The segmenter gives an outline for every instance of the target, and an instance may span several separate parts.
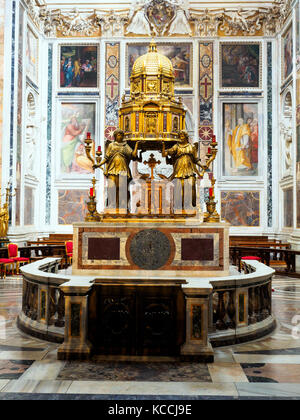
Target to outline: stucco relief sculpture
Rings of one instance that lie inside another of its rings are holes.
[[[291,169],[293,160],[292,155],[292,143],[293,139],[292,134],[292,129],[291,125],[288,126],[282,123],[280,123],[280,131],[282,139],[282,145],[284,153],[284,172],[289,172]]]

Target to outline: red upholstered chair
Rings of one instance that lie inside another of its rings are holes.
[[[20,264],[26,264],[30,262],[30,259],[26,257],[19,257],[18,254],[18,245],[13,243],[9,243],[11,244],[8,244],[8,253],[9,259],[12,259],[15,264],[16,262],[16,268],[17,274],[19,274],[19,270]]]
[[[240,258],[243,260],[252,260],[261,261],[261,258],[256,256],[247,256]]]
[[[70,265],[72,264],[73,250],[73,241],[66,241],[65,244],[65,248],[67,257],[67,261]]]
[[[12,259],[4,258],[0,258],[0,266],[1,278],[6,278],[7,270],[7,268],[8,266],[11,271],[13,270],[14,260]]]

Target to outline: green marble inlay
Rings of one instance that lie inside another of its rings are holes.
[[[81,305],[79,304],[71,304],[71,336],[74,337],[79,337],[80,335],[80,313]]]
[[[239,297],[239,323],[244,322],[245,318],[245,307],[244,309],[245,296],[244,294],[240,294]]]
[[[201,326],[202,318],[202,309],[201,305],[193,305],[192,308],[192,339],[201,339],[202,335],[202,324]]]
[[[45,319],[46,317],[46,293],[43,289],[41,292],[41,308],[40,317],[41,319]]]

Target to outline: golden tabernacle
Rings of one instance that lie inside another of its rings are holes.
[[[172,63],[167,57],[157,52],[156,44],[153,40],[150,44],[148,53],[140,57],[135,61],[130,78],[131,83],[130,90],[130,97],[127,101],[124,95],[119,112],[119,126],[124,131],[126,140],[130,142],[141,141],[146,141],[140,145],[140,150],[161,150],[161,140],[174,143],[178,138],[178,131],[185,129],[185,110],[181,98],[176,99],[174,95],[174,75]]]

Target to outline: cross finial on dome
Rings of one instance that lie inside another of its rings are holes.
[[[149,45],[149,49],[148,52],[157,52],[157,46],[155,41],[152,37],[152,39]]]

